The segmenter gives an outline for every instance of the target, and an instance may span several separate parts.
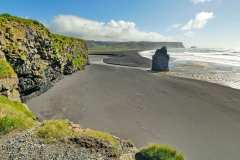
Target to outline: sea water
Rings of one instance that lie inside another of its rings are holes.
[[[212,49],[206,48],[191,48],[187,49],[169,49],[168,52],[171,58],[170,63],[170,69],[173,71],[169,73],[181,77],[196,79],[206,81],[223,85],[238,89],[240,89],[240,50],[236,49],[218,49],[210,48]],[[148,50],[150,51],[145,51],[138,53],[142,56],[151,59],[153,54],[155,53],[155,50]]]

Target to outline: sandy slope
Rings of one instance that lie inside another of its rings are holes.
[[[96,64],[87,67],[85,71],[80,72],[66,78],[58,83],[46,93],[29,101],[28,104],[32,110],[39,114],[43,118],[66,118],[78,122],[83,126],[107,131],[124,138],[129,138],[139,146],[154,142],[170,144],[178,148],[183,151],[189,160],[227,160],[239,159],[240,137],[240,91],[208,83],[191,80],[180,79],[167,76],[156,76],[146,71],[116,67],[97,65]]]

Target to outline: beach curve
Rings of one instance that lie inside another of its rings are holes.
[[[71,77],[67,77],[58,83],[46,93],[27,102],[30,108],[43,119],[58,118],[67,118],[84,126],[107,131],[124,138],[129,138],[139,146],[153,142],[173,145],[183,151],[188,159],[200,160],[205,159],[227,159],[229,154],[233,159],[238,157],[238,149],[240,146],[239,136],[240,132],[240,108],[238,107],[240,103],[240,91],[217,85],[199,81],[178,78],[165,75],[161,76],[157,76],[149,72],[137,69],[94,64],[87,67],[85,71],[75,73]]]

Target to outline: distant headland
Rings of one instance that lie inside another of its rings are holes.
[[[97,52],[116,51],[120,51],[139,50],[148,50],[157,49],[162,47],[165,46],[168,48],[185,48],[183,43],[181,42],[149,42],[145,41],[137,42],[119,42],[101,41],[87,41],[87,45],[89,50],[89,53]]]

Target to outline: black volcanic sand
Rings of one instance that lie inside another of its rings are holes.
[[[113,52],[105,53],[107,52],[99,53],[94,54],[97,55],[106,55],[110,58],[107,58],[103,59],[103,62],[109,64],[125,66],[134,67],[139,67],[150,68],[151,64],[151,60],[148,59],[140,56],[140,55],[136,53],[140,52],[138,51],[132,50],[134,51],[125,51]],[[94,55],[93,53],[92,55]]]
[[[192,160],[228,160],[239,159],[240,139],[240,91],[225,87],[199,81],[176,78],[165,75],[157,76],[149,72],[133,69],[100,65],[89,65],[85,71],[76,73],[71,76],[67,77],[58,83],[46,93],[27,102],[28,106],[42,118],[46,119],[53,118],[66,118],[79,123],[85,127],[93,128],[109,132],[121,137],[130,139],[139,146],[145,145],[149,143],[153,143],[169,144],[176,147],[184,153],[187,159]]]

